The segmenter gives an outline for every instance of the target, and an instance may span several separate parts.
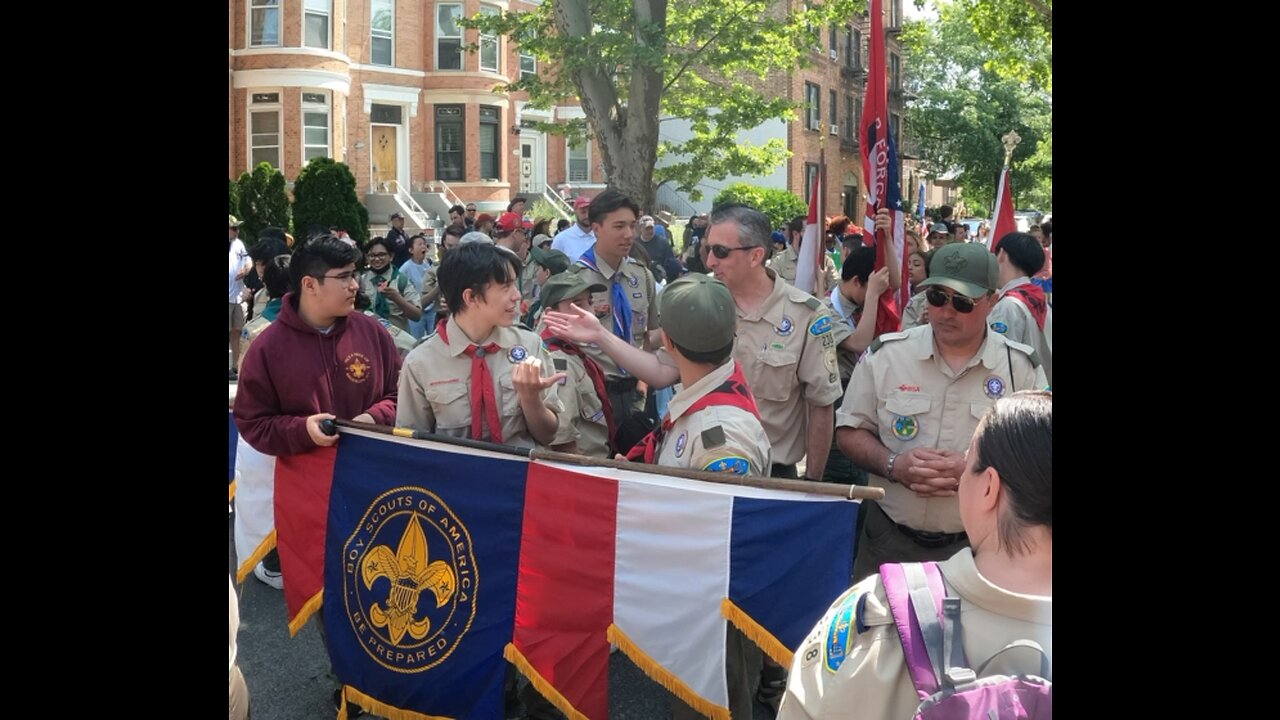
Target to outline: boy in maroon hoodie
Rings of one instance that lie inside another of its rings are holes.
[[[285,456],[334,445],[339,437],[325,435],[320,428],[321,421],[338,417],[387,425],[394,424],[401,357],[389,333],[374,319],[353,311],[358,282],[355,266],[359,251],[329,234],[315,238],[293,254],[290,269],[293,292],[285,295],[276,321],[259,335],[246,354],[242,367],[233,413],[239,432],[253,448],[268,455]]]

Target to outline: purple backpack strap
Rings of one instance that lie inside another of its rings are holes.
[[[912,564],[909,570],[907,564],[886,563],[880,566],[881,579],[904,652],[906,663],[914,686],[921,700],[927,699],[939,691],[942,683],[943,661],[942,625],[943,621],[943,600],[946,596],[945,584],[935,562]],[[914,589],[916,598],[925,599],[932,598],[931,607],[919,609],[912,600]],[[928,595],[922,593],[925,587],[911,587],[918,583],[921,575]],[[923,629],[917,612],[927,620]],[[909,582],[909,574],[918,578],[916,583]]]

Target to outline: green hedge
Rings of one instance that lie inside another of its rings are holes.
[[[807,203],[796,195],[788,191],[755,186],[744,183],[735,183],[728,186],[716,196],[713,202],[714,206],[730,203],[740,203],[760,211],[768,217],[772,228],[779,229],[796,216],[807,214]]]

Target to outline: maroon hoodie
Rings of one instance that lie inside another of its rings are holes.
[[[392,338],[377,320],[356,312],[337,320],[327,336],[307,324],[298,314],[298,298],[293,292],[285,295],[277,319],[249,346],[240,371],[233,413],[239,433],[253,449],[277,457],[305,452],[316,447],[305,429],[305,418],[318,413],[330,413],[344,420],[368,412],[379,425],[394,425],[401,358]]]

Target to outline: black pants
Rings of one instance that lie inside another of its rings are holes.
[[[959,532],[958,538],[936,547],[926,547],[903,532],[875,502],[863,502],[868,506],[865,520],[859,533],[852,581],[856,583],[878,572],[881,564],[886,563],[941,561],[948,559],[961,549],[970,545],[967,536]]]

